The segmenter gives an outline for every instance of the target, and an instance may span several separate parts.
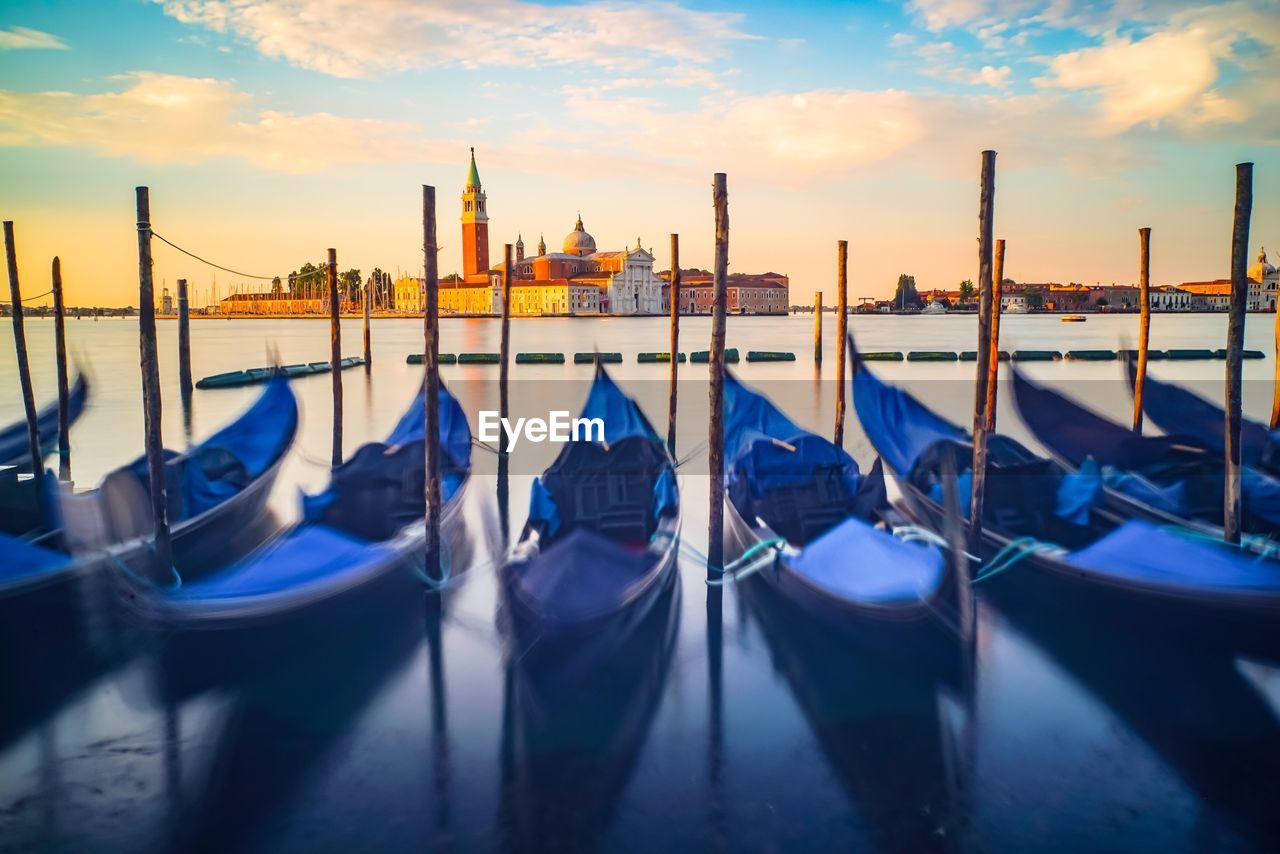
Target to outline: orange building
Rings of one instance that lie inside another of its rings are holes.
[[[486,207],[486,196],[482,189],[475,160],[474,149],[472,147],[469,172],[462,196],[462,212],[461,216],[462,230],[463,280],[487,283],[490,267],[489,260],[488,217]]]
[[[767,272],[763,274],[730,273],[727,280],[727,311],[732,314],[787,314],[789,310],[789,279],[786,275]],[[679,306],[681,314],[711,314],[714,298],[714,275],[707,270],[691,269],[681,271]],[[670,287],[670,271],[663,271],[658,275],[664,280],[663,303],[669,311]]]

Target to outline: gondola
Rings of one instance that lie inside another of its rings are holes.
[[[51,472],[43,480],[46,495],[42,496],[46,529],[40,537],[0,535],[0,549],[6,557],[0,565],[0,650],[17,652],[33,637],[44,637],[72,651],[95,650],[95,654],[111,657],[122,643],[110,574],[131,573],[141,576],[151,573],[151,534],[144,459],[111,473],[99,488],[76,496],[58,488]],[[183,578],[208,565],[213,556],[251,532],[260,533],[264,506],[283,459],[293,441],[298,421],[297,401],[283,378],[269,385],[257,402],[234,422],[184,454],[168,453],[166,472],[170,488],[170,519],[176,571]],[[0,651],[0,669],[11,674],[18,665]]]
[[[903,541],[878,524],[888,506],[880,461],[864,476],[851,456],[828,440],[798,427],[768,400],[727,373],[725,382],[726,510],[728,535],[741,553],[774,548],[775,559],[757,574],[778,594],[835,627],[854,633],[898,627],[898,635],[935,626],[939,615],[955,620],[953,574],[943,552],[935,546]]]
[[[1006,569],[986,579],[979,571],[980,587],[1014,608],[1023,596],[1062,607],[1076,606],[1090,619],[1116,619],[1146,626],[1152,633],[1194,636],[1206,644],[1223,643],[1271,655],[1277,650],[1276,622],[1280,617],[1280,564],[1215,542],[1184,529],[1121,516],[1101,502],[1095,479],[1078,477],[1050,459],[1037,456],[1011,438],[998,434],[990,436],[981,547],[985,556],[1003,551]],[[887,464],[899,475],[899,485],[908,514],[938,532],[944,529],[941,476],[947,456],[958,475],[962,506],[968,506],[972,446],[966,431],[938,416],[906,392],[876,378],[854,352],[854,402],[863,430]]]
[[[230,547],[242,543],[244,532],[256,529],[280,469],[296,435],[299,419],[297,400],[286,378],[278,374],[249,409],[227,426],[184,452],[164,449],[169,521],[175,569],[184,579],[197,576],[220,563]],[[108,474],[98,488],[82,493],[63,492],[58,505],[66,548],[75,555],[92,555],[103,550],[118,558],[135,551],[140,542],[150,539],[153,528],[147,459],[143,457]]]
[[[528,522],[501,573],[506,607],[504,624],[515,641],[536,637],[539,652],[557,649],[562,642],[572,645],[584,636],[608,632],[623,640],[644,616],[660,593],[674,582],[680,515],[674,464],[664,444],[634,401],[621,391],[599,365],[581,419],[602,421],[601,430],[574,437],[533,485]]]
[[[420,564],[425,550],[425,420],[422,390],[385,441],[367,443],[333,473],[327,490],[303,498],[302,518],[296,525],[246,556],[197,581],[169,590],[137,585],[127,574],[120,577],[140,619],[167,639],[166,665],[193,671],[192,678],[236,676],[264,650],[300,644],[345,622],[382,619],[387,603],[405,599],[424,587]],[[466,567],[462,505],[471,467],[470,452],[471,433],[461,406],[443,385],[439,390],[441,467],[443,564],[459,572]]]
[[[0,467],[13,466],[22,472],[31,472],[31,460],[28,425],[24,419],[0,430]],[[56,402],[48,405],[37,413],[37,427],[42,457],[49,455],[57,444],[59,429],[58,406]],[[89,395],[89,385],[85,376],[80,374],[68,394],[68,423],[73,424],[83,412]]]
[[[1224,482],[1223,459],[1185,434],[1146,436],[1124,427],[1047,387],[1034,383],[1013,367],[1012,386],[1019,413],[1036,438],[1063,464],[1096,481],[1105,501],[1121,515],[1148,519],[1159,524],[1186,526],[1210,537],[1221,538]],[[1246,471],[1243,486],[1244,530],[1267,537],[1280,533],[1280,481],[1255,469]]]
[[[1219,406],[1189,390],[1146,374],[1143,386],[1143,412],[1156,426],[1167,432],[1174,433],[1220,457],[1225,454],[1225,411]],[[1269,429],[1267,425],[1242,417],[1240,438],[1242,466],[1280,476],[1280,430]],[[1135,360],[1128,359],[1127,375],[1131,388],[1136,382],[1137,366]]]

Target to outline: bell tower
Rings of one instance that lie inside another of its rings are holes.
[[[470,167],[462,198],[462,246],[464,279],[479,275],[486,275],[489,269],[488,217],[486,207],[486,197],[482,189],[472,147]]]

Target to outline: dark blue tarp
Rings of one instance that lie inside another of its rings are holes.
[[[674,474],[665,446],[635,402],[614,383],[603,367],[599,367],[580,418],[604,420],[604,442],[577,440],[567,443],[550,467],[532,485],[528,521],[549,538],[562,534],[566,525],[597,527],[616,524],[619,535],[634,541],[650,534],[663,514],[676,512],[678,499]],[[623,532],[627,515],[636,516],[629,532]],[[639,488],[644,494],[631,494]]]
[[[384,540],[414,520],[422,518],[425,511],[425,424],[424,391],[420,389],[385,443],[367,443],[332,473],[329,487],[318,495],[303,495],[303,517],[309,522],[324,522],[371,541]],[[442,383],[439,390],[442,501],[447,502],[454,496],[470,471],[471,433],[462,407]]]
[[[912,602],[930,598],[945,578],[945,559],[939,548],[918,543],[907,543],[855,517],[850,517],[805,547],[799,557],[790,561],[791,570],[840,597],[863,602],[885,604]]]
[[[0,563],[0,591],[9,583],[40,573],[58,569],[70,563],[71,559],[68,555],[32,544],[20,538],[0,533],[0,554],[4,555]]]
[[[1159,380],[1148,373],[1144,381],[1143,410],[1147,417],[1165,432],[1178,434],[1221,456],[1225,454],[1225,412],[1221,407],[1178,385]],[[1280,431],[1273,432],[1262,424],[1242,418],[1241,429],[1241,464],[1255,468],[1274,456],[1280,464]],[[1132,384],[1136,376],[1136,364],[1131,361],[1129,365],[1129,376]]]
[[[242,597],[271,595],[314,585],[340,585],[344,576],[358,576],[370,565],[386,559],[391,553],[386,547],[321,524],[299,526],[267,548],[254,553],[213,575],[185,585],[169,594],[176,601],[218,601]]]
[[[30,471],[31,458],[27,422],[24,418],[0,430],[0,466],[16,466],[22,471]],[[48,455],[56,444],[58,436],[58,407],[56,401],[37,412],[37,427],[42,455]],[[81,374],[68,392],[68,417],[70,423],[74,423],[84,410],[89,391],[88,382]]]
[[[967,444],[970,440],[966,431],[937,415],[904,390],[880,381],[865,366],[854,372],[853,383],[854,406],[864,431],[878,452],[895,472],[904,476],[911,473],[921,455],[931,446],[941,441],[956,441]]]
[[[579,622],[610,613],[620,605],[653,568],[655,556],[644,549],[628,547],[587,528],[579,527],[573,529],[523,567],[513,580],[528,603],[545,619],[570,623]]]
[[[1184,592],[1257,592],[1280,593],[1280,564],[1230,547],[1180,534],[1144,521],[1133,520],[1085,548],[1070,553],[1065,560],[1070,564],[1119,579],[1144,582]]]
[[[284,377],[278,375],[271,381],[255,403],[234,421],[183,454],[165,449],[165,472],[170,502],[170,523],[194,518],[235,496],[266,471],[287,451],[293,440],[298,425],[298,411],[296,397]],[[144,491],[149,493],[149,474],[145,455],[126,467],[140,482]]]

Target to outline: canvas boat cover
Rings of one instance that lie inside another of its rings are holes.
[[[1186,593],[1280,594],[1280,563],[1213,542],[1187,536],[1142,520],[1132,520],[1086,547],[1069,554],[1064,560],[1072,565],[1097,573]]]
[[[419,393],[389,437],[400,441],[365,445],[333,473],[330,486],[324,493],[303,498],[304,521],[279,539],[213,575],[188,584],[170,594],[170,601],[190,606],[242,598],[266,597],[341,586],[346,579],[356,577],[395,556],[385,541],[407,524],[423,519],[425,470],[423,393]],[[446,502],[456,495],[470,467],[470,433],[462,408],[442,384],[440,391],[440,435],[446,458],[442,465],[442,496]]]
[[[933,595],[943,582],[946,572],[945,558],[941,550],[931,545],[904,542],[856,517],[849,517],[805,547],[799,556],[790,561],[791,570],[838,597],[863,602],[888,605],[918,602]]]

